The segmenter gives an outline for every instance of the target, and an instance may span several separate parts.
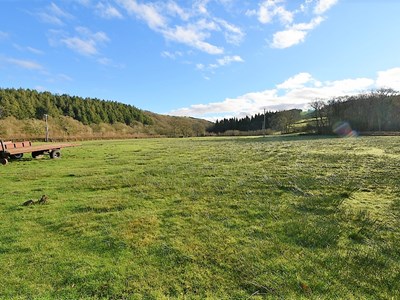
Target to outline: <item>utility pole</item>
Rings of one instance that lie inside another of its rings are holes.
[[[45,117],[46,131],[45,142],[48,142],[49,131],[48,122],[48,114],[45,114],[44,117]]]

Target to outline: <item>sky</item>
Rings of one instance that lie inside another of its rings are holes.
[[[400,1],[394,0],[170,0],[163,1],[124,0],[0,0],[0,88],[24,88],[115,101],[133,105],[141,109],[163,114],[201,118],[212,120],[250,115],[268,110],[280,110],[298,108],[306,110],[312,101],[362,93],[381,88],[400,90]]]

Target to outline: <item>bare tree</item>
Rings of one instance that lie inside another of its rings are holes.
[[[326,103],[322,100],[316,100],[310,103],[311,108],[314,110],[314,116],[316,124],[316,128],[318,133],[321,133],[326,130],[327,124],[328,124],[327,115],[327,110]]]

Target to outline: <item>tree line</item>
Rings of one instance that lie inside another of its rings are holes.
[[[313,110],[314,125],[316,133],[330,133],[336,126],[342,122],[347,122],[353,130],[360,132],[381,131],[400,131],[400,94],[396,91],[392,89],[381,89],[353,96],[347,96],[334,98],[326,102],[321,100],[312,101],[311,106]]]
[[[255,114],[254,116],[247,116],[241,119],[237,118],[225,118],[221,120],[217,120],[214,125],[208,128],[208,132],[215,133],[222,133],[228,131],[257,131],[261,130],[270,129],[280,131],[283,133],[289,133],[295,131],[294,124],[300,120],[302,111],[299,109],[288,110],[280,111],[276,112],[268,111],[264,113]]]
[[[109,123],[107,124],[123,123],[127,125],[132,125],[138,122],[147,125],[152,124],[152,119],[139,109],[134,106],[120,103],[113,101],[107,101],[94,98],[85,98],[63,94],[59,95],[48,92],[39,92],[35,90],[25,89],[6,89],[0,88],[0,120],[12,116],[20,120],[27,119],[43,119],[45,114],[53,117],[62,116],[68,116],[86,125],[92,124]]]
[[[306,112],[296,109],[273,112],[269,111],[264,114],[260,113],[253,116],[247,116],[243,118],[225,118],[217,121],[207,131],[218,134],[230,131],[241,131],[245,132],[266,129],[288,133],[302,131],[323,134],[330,134],[334,132],[337,127],[344,123],[348,124],[352,129],[360,132],[383,131],[400,131],[400,93],[392,89],[380,89],[369,92],[351,96],[336,97],[328,100],[316,100],[310,103],[311,110]],[[303,119],[302,124],[299,121]]]

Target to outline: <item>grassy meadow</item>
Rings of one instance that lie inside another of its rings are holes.
[[[23,158],[0,167],[0,299],[399,299],[400,287],[400,137],[364,137],[348,139],[313,137],[286,137],[159,139],[84,142],[81,147],[64,149],[60,160]],[[28,199],[38,200],[44,194],[48,196],[48,203],[43,205],[21,206]]]

